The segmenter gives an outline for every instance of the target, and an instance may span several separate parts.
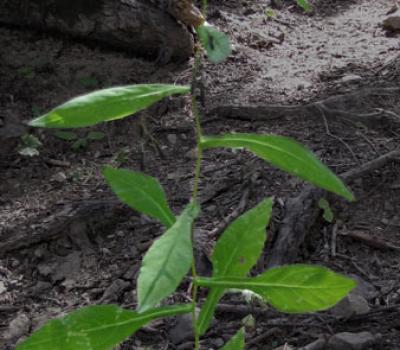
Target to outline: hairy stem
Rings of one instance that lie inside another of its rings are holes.
[[[197,201],[201,168],[202,154],[202,150],[200,146],[200,141],[202,134],[200,117],[200,113],[197,102],[196,95],[196,80],[200,69],[201,49],[197,45],[195,53],[195,61],[193,69],[192,82],[192,112],[195,119],[196,145],[196,160],[194,174],[194,180],[192,197],[193,201]],[[198,286],[195,282],[192,287],[192,315],[195,346],[195,350],[199,350],[200,346],[199,337],[200,339],[197,323],[196,306],[197,302]],[[194,280],[196,280],[197,274],[195,263],[195,259],[193,259],[192,266],[192,275]],[[192,242],[194,242],[194,229],[192,226]]]

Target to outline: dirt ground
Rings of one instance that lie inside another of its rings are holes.
[[[396,1],[382,0],[315,0],[313,14],[305,14],[287,0],[271,19],[265,14],[269,1],[222,0],[209,3],[209,20],[232,37],[233,53],[227,61],[218,65],[204,63],[203,73],[206,90],[203,124],[206,133],[240,132],[273,133],[292,137],[308,146],[319,158],[339,175],[353,170],[357,173],[347,181],[358,200],[351,204],[327,195],[334,212],[334,222],[323,221],[321,213],[307,230],[296,255],[288,258],[296,262],[321,264],[357,279],[359,286],[357,293],[333,310],[314,314],[288,315],[258,306],[248,305],[236,295],[225,296],[215,317],[218,321],[202,339],[203,349],[218,349],[237,331],[246,313],[253,313],[256,325],[248,329],[248,348],[268,350],[287,344],[298,349],[319,339],[323,342],[342,332],[369,332],[373,341],[356,349],[400,349],[400,157],[398,153],[400,137],[400,74],[399,37],[386,32],[380,24]],[[0,133],[7,133],[9,142],[0,149],[0,342],[2,349],[12,349],[15,343],[49,318],[59,316],[82,306],[101,303],[116,303],[132,309],[136,306],[135,283],[141,258],[153,240],[164,231],[159,224],[117,203],[100,173],[102,166],[109,164],[142,171],[158,178],[165,188],[172,208],[178,214],[190,197],[193,166],[194,136],[188,96],[167,99],[145,113],[147,130],[157,142],[152,141],[136,116],[90,129],[105,132],[105,139],[91,142],[81,150],[73,150],[72,142],[59,139],[52,130],[27,130],[43,142],[39,156],[30,158],[19,155],[16,151],[23,123],[76,95],[95,89],[117,85],[160,82],[185,84],[190,81],[192,61],[162,66],[133,57],[129,54],[82,43],[66,37],[0,26]],[[268,266],[281,223],[285,222],[285,203],[305,192],[305,183],[273,168],[244,151],[216,150],[205,153],[201,183],[202,213],[197,225],[205,254],[209,253],[216,238],[214,229],[236,212],[252,207],[264,197],[275,196],[274,217],[269,229],[269,238],[264,256],[254,273]],[[146,327],[122,345],[120,349],[191,349],[193,343],[177,320],[169,319]],[[187,282],[167,303],[189,300]],[[381,160],[361,171],[361,166],[377,159]],[[83,139],[89,129],[76,131]],[[209,273],[209,266],[205,263],[202,270]],[[334,349],[353,349],[345,345]]]

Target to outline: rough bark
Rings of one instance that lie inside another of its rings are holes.
[[[112,46],[126,49],[135,54],[152,59],[158,58],[163,61],[176,60],[185,60],[192,54],[193,46],[192,36],[185,27],[180,24],[169,14],[160,7],[155,6],[156,3],[143,0],[7,0],[0,0],[0,24],[7,25],[14,25],[45,30],[51,30],[81,38],[92,40]]]

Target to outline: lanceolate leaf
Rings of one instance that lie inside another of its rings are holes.
[[[191,235],[192,231],[192,225],[199,212],[199,207],[195,204],[191,203],[177,219],[174,225],[165,233],[160,238],[155,241],[146,254],[143,259],[137,283],[138,307],[139,312],[143,312],[153,307],[175,290],[189,270],[193,259]]]
[[[269,221],[272,208],[272,199],[266,199],[253,208],[242,215],[229,225],[216,244],[211,260],[213,264],[213,277],[245,277],[250,270],[256,263],[263,249],[266,237],[265,229]],[[202,307],[198,320],[198,326],[200,334],[205,334],[214,313],[214,309],[224,292],[224,288],[212,288],[209,292],[206,300]]]
[[[245,341],[244,334],[244,330],[242,327],[229,341],[229,342],[225,344],[221,350],[242,350],[244,349]]]
[[[336,176],[314,156],[311,152],[295,141],[289,138],[273,135],[239,134],[227,134],[220,136],[204,136],[201,140],[201,145],[203,149],[220,147],[241,148],[245,148],[254,153],[261,158],[281,169],[297,176],[317,186],[340,195],[349,200],[355,199],[352,194],[346,187],[340,179]]]
[[[47,323],[26,340],[17,346],[17,350],[104,350],[111,349],[134,333],[140,328],[152,320],[184,313],[191,312],[192,305],[181,305],[152,309],[144,313],[139,314],[135,312],[123,309],[115,305],[97,305],[84,308],[74,312],[61,319],[52,320]]]
[[[175,223],[175,218],[168,205],[163,189],[157,179],[138,172],[131,171],[124,169],[116,169],[108,166],[103,169],[103,174],[113,191],[121,201],[125,203],[133,209],[157,219],[167,227],[171,227]]]
[[[268,302],[277,309],[283,312],[294,313],[312,312],[327,309],[333,306],[350,292],[355,286],[355,282],[352,280],[323,267],[308,265],[290,265],[286,266],[273,268],[258,276],[253,278],[239,278],[231,277],[215,279],[211,278],[200,278],[196,279],[197,284],[201,286],[212,287],[218,287],[242,289],[248,289],[260,295]]]
[[[31,121],[29,124],[34,127],[57,128],[73,128],[90,126],[101,122],[114,120],[124,118],[148,107],[165,97],[176,94],[185,94],[190,91],[190,87],[165,84],[141,84],[127,86],[117,87],[100,90],[74,98],[52,110],[48,113]]]
[[[219,63],[226,59],[231,53],[231,47],[230,42],[228,36],[209,25],[205,24],[198,27],[196,29],[198,35],[201,43],[206,50],[209,60],[214,63]]]

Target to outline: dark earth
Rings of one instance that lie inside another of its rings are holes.
[[[249,304],[237,294],[226,295],[217,311],[215,323],[202,339],[202,349],[218,349],[245,323],[248,349],[400,349],[400,75],[399,36],[384,29],[381,23],[397,1],[383,0],[314,0],[312,14],[306,14],[291,1],[283,2],[270,19],[265,12],[272,5],[266,0],[223,0],[209,3],[208,21],[227,33],[232,40],[233,52],[226,62],[216,65],[203,61],[203,81],[205,88],[203,127],[208,135],[229,132],[273,133],[292,137],[309,147],[319,158],[346,181],[357,198],[353,204],[311,188],[301,181],[270,166],[245,151],[208,150],[203,163],[200,194],[202,213],[197,226],[203,273],[211,273],[207,258],[216,239],[228,222],[266,197],[274,196],[274,211],[264,255],[253,272],[259,273],[269,266],[291,262],[321,264],[359,281],[358,289],[332,310],[313,314],[297,315],[282,314],[263,305]],[[82,138],[91,130],[104,132],[105,139],[91,141],[79,150],[74,149],[71,141],[62,140],[51,130],[28,129],[24,123],[72,97],[96,89],[118,85],[155,82],[186,84],[190,83],[193,60],[162,65],[135,57],[129,52],[119,51],[52,33],[0,26],[0,131],[3,142],[0,154],[0,349],[9,349],[48,319],[60,316],[86,305],[114,303],[133,309],[136,305],[135,282],[142,257],[154,239],[164,231],[160,224],[118,203],[99,172],[105,164],[139,170],[158,178],[163,185],[175,214],[179,213],[190,198],[194,160],[194,133],[189,97],[171,97],[137,116],[75,132]],[[118,349],[193,349],[187,320],[166,319],[152,323],[121,345]],[[17,152],[23,131],[36,136],[42,143],[37,156],[27,158]],[[166,303],[185,302],[191,298],[188,279]],[[328,199],[334,215],[332,222],[325,221],[317,203],[320,197]],[[282,237],[284,224],[293,224],[292,237]],[[243,320],[248,313],[254,316],[254,323]]]

